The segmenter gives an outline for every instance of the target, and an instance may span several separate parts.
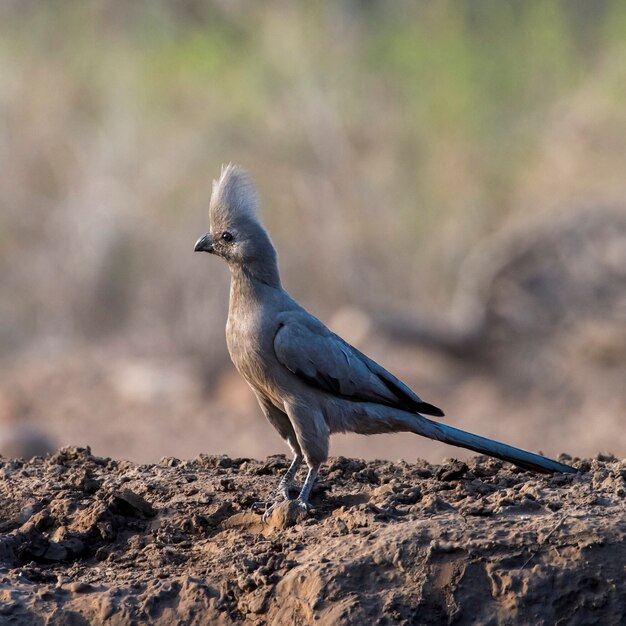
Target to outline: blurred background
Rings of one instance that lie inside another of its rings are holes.
[[[196,239],[206,228],[211,182],[224,162],[242,163],[258,183],[265,219],[279,250],[284,284],[309,310],[413,386],[425,399],[446,409],[447,423],[547,454],[593,455],[602,449],[626,457],[626,4],[620,0],[523,2],[519,0],[266,2],[239,0],[101,0],[2,0],[0,14],[0,454],[29,456],[64,444],[91,444],[94,453],[148,462],[166,455],[187,458],[202,452],[258,457],[286,450],[229,362],[224,336],[229,278],[226,266],[211,257],[191,253]],[[404,434],[373,437],[335,436],[331,453],[395,459],[466,457],[465,452]]]

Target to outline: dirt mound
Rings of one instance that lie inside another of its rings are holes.
[[[626,558],[626,463],[604,455],[591,461],[563,458],[581,470],[574,476],[539,477],[485,457],[442,465],[372,462],[335,457],[326,465],[313,495],[314,509],[307,515],[297,516],[286,502],[264,524],[250,506],[267,495],[289,463],[284,456],[272,456],[263,462],[204,455],[186,463],[169,457],[152,466],[94,457],[88,448],[65,448],[47,459],[0,460],[0,622],[20,624],[131,624],[143,620],[152,624],[261,623],[487,623],[622,623],[626,614],[623,569]]]

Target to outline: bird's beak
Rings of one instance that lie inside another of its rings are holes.
[[[213,248],[212,237],[210,233],[205,233],[199,238],[195,244],[194,249],[195,252],[204,252],[213,253]]]

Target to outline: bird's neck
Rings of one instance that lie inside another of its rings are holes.
[[[234,265],[230,267],[232,280],[241,283],[243,288],[246,282],[256,282],[264,284],[271,287],[280,288],[281,282],[278,268],[276,263],[251,263],[246,266]]]
[[[266,265],[264,268],[256,268],[253,266],[241,267],[243,266],[231,266],[230,306],[231,310],[243,303],[249,304],[254,301],[262,298],[262,294],[265,289],[269,288],[282,289],[278,268],[275,266],[271,267]]]

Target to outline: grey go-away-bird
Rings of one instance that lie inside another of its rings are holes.
[[[199,238],[193,250],[213,254],[227,261],[231,274],[230,301],[226,332],[228,348],[234,365],[251,387],[266,417],[294,452],[293,462],[275,491],[275,500],[289,497],[289,488],[304,458],[309,470],[297,500],[301,506],[307,508],[311,490],[320,466],[328,457],[331,433],[354,432],[366,435],[406,431],[505,460],[525,469],[546,473],[575,473],[574,469],[562,463],[427,419],[422,414],[444,416],[440,409],[424,401],[396,377],[338,336],[291,298],[281,285],[275,248],[259,217],[256,191],[247,174],[237,166],[229,165],[223,168],[219,180],[214,182],[209,211],[210,231]]]

